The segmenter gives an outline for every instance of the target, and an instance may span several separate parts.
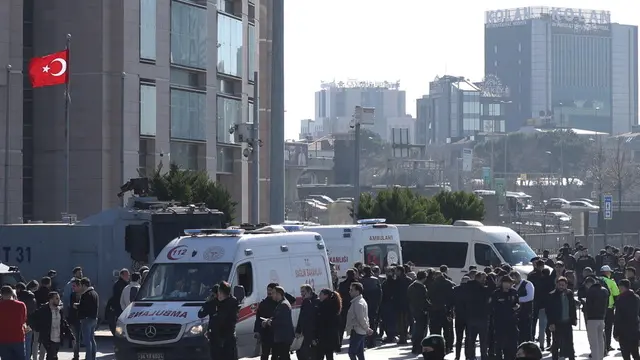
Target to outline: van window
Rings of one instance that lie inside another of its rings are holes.
[[[478,243],[474,245],[474,251],[475,261],[477,265],[484,266],[488,266],[499,265],[501,261],[499,259],[490,245]]]
[[[378,244],[374,245],[368,245],[364,247],[364,260],[367,265],[375,264],[382,269],[392,264],[397,264],[400,262],[398,245],[393,244]]]
[[[242,264],[237,267],[236,276],[236,284],[244,287],[246,296],[250,296],[253,291],[253,275],[251,263],[247,262]]]
[[[414,263],[417,267],[431,267],[435,268],[442,265],[446,265],[451,268],[465,268],[468,249],[468,244],[460,242],[403,241],[401,241],[403,260],[406,263],[410,261]]]

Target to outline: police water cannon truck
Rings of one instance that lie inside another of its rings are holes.
[[[62,288],[70,278],[72,269],[77,266],[81,266],[85,276],[89,278],[100,295],[100,311],[102,317],[108,299],[112,296],[112,287],[120,269],[125,268],[135,271],[144,265],[151,264],[163,248],[173,239],[182,235],[185,229],[196,228],[223,228],[223,213],[199,204],[179,207],[176,203],[159,201],[152,197],[131,197],[126,206],[109,209],[76,222],[72,221],[53,223],[33,223],[0,225],[0,261],[8,266],[18,266],[23,278],[40,280],[51,269],[56,269],[60,277],[55,283]]]

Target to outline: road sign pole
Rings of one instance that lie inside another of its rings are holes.
[[[604,212],[603,216],[604,222],[604,241],[606,246],[608,242],[608,224],[610,220],[612,220],[613,215],[612,206],[612,196],[610,195],[605,195],[604,198]]]

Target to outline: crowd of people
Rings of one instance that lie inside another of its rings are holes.
[[[82,267],[75,267],[71,272],[71,278],[60,287],[56,270],[51,270],[38,281],[32,280],[26,283],[17,283],[15,288],[4,284],[0,291],[0,323],[2,327],[0,334],[0,360],[58,360],[58,351],[66,345],[73,350],[73,360],[79,360],[81,346],[85,346],[85,360],[95,360],[97,351],[95,337],[99,316],[99,295],[93,287],[90,279],[84,276]],[[106,313],[111,323],[115,327],[115,320],[122,311],[135,298],[143,275],[139,272],[130,275],[128,269],[122,269],[113,288],[113,296],[108,300]],[[148,267],[140,270],[146,274]]]
[[[592,360],[602,360],[612,349],[612,338],[618,342],[623,359],[640,360],[638,349],[640,336],[640,282],[635,275],[640,268],[640,249],[607,247],[594,257],[579,242],[573,249],[566,243],[552,259],[548,251],[531,260],[534,270],[524,277],[508,264],[480,268],[471,265],[458,285],[448,275],[448,267],[415,271],[413,264],[392,265],[384,269],[383,275],[379,266],[357,263],[346,272],[346,278],[340,282],[334,272],[333,289],[315,289],[307,283],[300,286],[302,300],[298,319],[295,325],[291,315],[297,300],[276,282],[267,286],[267,296],[257,307],[254,330],[262,360],[288,360],[293,348],[299,360],[331,360],[341,349],[344,336],[348,334],[348,354],[351,359],[364,360],[366,348],[374,348],[383,343],[411,344],[412,352],[430,360],[442,360],[448,353],[454,353],[455,359],[474,360],[479,349],[480,360],[499,359],[539,360],[544,351],[550,351],[553,360],[563,357],[575,360],[573,326],[577,326],[582,312],[586,327]],[[5,360],[54,360],[66,339],[71,340],[75,359],[79,358],[80,343],[86,345],[86,360],[96,360],[95,334],[98,316],[98,295],[80,267],[72,270],[72,277],[62,288],[58,287],[56,273],[52,271],[38,282],[19,283],[14,289],[4,285],[1,290],[0,319],[4,329],[0,333],[0,359]],[[231,285],[224,281],[213,287],[212,293],[198,313],[199,318],[210,317],[206,334],[213,358],[238,359],[235,335],[239,302],[231,294]],[[136,296],[149,269],[131,274],[127,269],[121,270],[105,313],[111,325],[115,327],[115,320]]]

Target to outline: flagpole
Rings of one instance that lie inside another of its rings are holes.
[[[121,185],[126,183],[128,181],[125,177],[125,86],[126,72],[122,72],[121,75],[121,111],[121,147],[120,162],[121,180]],[[125,196],[122,196],[122,204],[123,208],[126,204]]]
[[[10,148],[10,108],[11,74],[12,65],[6,65],[6,92],[5,125],[5,139],[4,170],[4,193],[3,212],[4,224],[8,224],[10,220],[9,213],[9,172],[10,168],[9,164],[10,156],[9,157]]]
[[[65,212],[68,216],[70,212],[70,100],[70,81],[71,77],[70,56],[71,34],[67,34],[66,39],[67,61],[67,78],[65,92],[65,142],[66,140],[65,149]]]

